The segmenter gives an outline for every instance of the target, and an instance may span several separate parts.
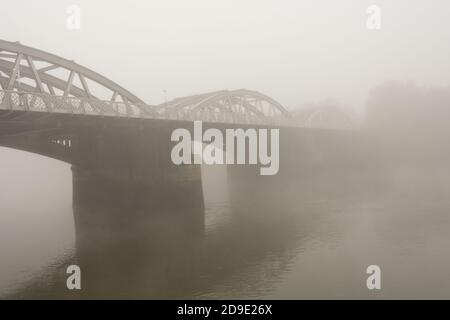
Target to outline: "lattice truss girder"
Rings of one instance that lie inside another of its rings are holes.
[[[46,52],[16,43],[0,40],[0,89],[7,91],[27,92],[36,94],[34,99],[40,95],[46,95],[64,97],[69,99],[74,98],[88,99],[92,101],[96,100],[99,102],[90,107],[94,109],[99,109],[107,107],[108,105],[99,101],[106,100],[109,102],[120,102],[126,105],[138,105],[144,102],[127,90],[110,80],[95,72],[76,63]],[[41,101],[44,104],[48,101]]]
[[[134,103],[140,103],[144,102],[127,90],[110,80],[95,72],[76,63],[43,51],[39,50],[16,43],[0,40],[0,70],[1,76],[0,81],[2,90],[18,90],[67,96],[99,99],[95,91],[103,95],[108,91],[111,93],[109,101],[118,101]]]

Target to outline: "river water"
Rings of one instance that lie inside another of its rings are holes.
[[[2,148],[0,207],[0,295],[6,298],[188,298],[198,299],[209,298],[329,299],[342,298],[450,298],[450,196],[450,172],[445,169],[421,170],[410,168],[395,171],[389,187],[369,197],[356,196],[329,198],[318,196],[289,209],[280,207],[278,212],[242,214],[229,206],[223,187],[215,182],[224,177],[224,171],[204,172],[204,183],[206,203],[206,228],[204,237],[192,239],[165,239],[148,246],[128,248],[114,248],[104,256],[96,255],[89,257],[97,269],[91,273],[82,269],[82,290],[78,292],[65,289],[65,267],[80,260],[75,244],[71,197],[71,173],[68,165],[42,157]],[[366,284],[368,265],[378,265],[381,269],[381,290],[368,290]]]

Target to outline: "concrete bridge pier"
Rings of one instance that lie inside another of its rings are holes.
[[[107,245],[127,241],[148,241],[152,238],[159,239],[163,236],[168,237],[184,235],[202,235],[204,228],[204,209],[200,166],[175,166],[166,156],[170,157],[170,137],[164,128],[147,128],[132,133],[105,130],[98,134],[96,139],[86,139],[81,134],[74,144],[74,152],[82,161],[72,166],[73,178],[73,205],[77,244],[78,248],[90,248],[96,245]]]

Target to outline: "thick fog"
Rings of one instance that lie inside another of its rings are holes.
[[[332,1],[268,0],[88,1],[11,1],[1,0],[0,39],[14,41],[70,59],[111,79],[149,104],[156,104],[179,97],[218,90],[243,88],[264,93],[279,102],[300,119],[303,114],[298,110],[316,107],[337,107],[346,113],[370,139],[380,172],[368,170],[375,178],[363,181],[368,190],[376,189],[372,183],[383,186],[370,194],[367,203],[335,209],[345,213],[341,222],[333,215],[328,224],[316,217],[301,226],[306,230],[302,237],[314,244],[298,250],[312,253],[309,260],[297,255],[294,270],[315,272],[318,264],[336,288],[346,287],[326,267],[336,265],[337,275],[347,275],[354,258],[363,269],[370,257],[369,251],[373,249],[380,260],[392,267],[391,274],[401,273],[405,262],[417,267],[411,273],[425,283],[432,275],[420,276],[426,263],[420,254],[430,257],[433,270],[439,270],[439,260],[448,268],[450,261],[444,253],[450,240],[437,222],[448,223],[447,212],[450,189],[449,151],[445,148],[450,132],[447,125],[450,114],[450,3],[446,0],[352,0]],[[0,262],[0,296],[13,283],[19,282],[46,265],[51,258],[67,252],[74,242],[72,207],[72,174],[69,164],[22,151],[0,148],[0,256],[9,258]],[[202,171],[204,194],[208,201],[226,202],[226,168],[210,167]],[[275,290],[283,297],[324,297],[328,294],[343,297],[355,295],[330,291],[326,284],[304,283],[311,291],[297,294],[299,275],[290,273],[283,281],[290,283]],[[69,5],[78,5],[81,10],[81,30],[69,30],[66,25]],[[367,24],[371,14],[367,9],[374,4],[380,9],[379,29],[370,29]],[[416,297],[413,292],[397,288],[384,296]],[[448,293],[443,289],[435,290],[435,278],[425,292],[440,297]],[[401,216],[413,216],[404,234],[396,231],[404,225]],[[436,220],[421,221],[423,212],[435,212]],[[333,259],[341,255],[351,258],[337,264]],[[354,284],[358,297],[368,293]],[[317,216],[331,212],[326,204]],[[318,230],[327,236],[305,236]],[[409,237],[416,239],[419,246],[409,245]],[[398,280],[408,285],[408,273]],[[427,235],[437,230],[436,242]],[[437,251],[426,251],[423,247],[435,247]],[[401,262],[394,259],[406,252]],[[425,231],[417,230],[417,225],[424,225]],[[323,275],[315,273],[313,278],[322,279]]]

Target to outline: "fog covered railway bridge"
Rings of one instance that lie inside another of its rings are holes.
[[[141,225],[144,218],[164,215],[181,222],[188,229],[202,230],[204,210],[200,166],[176,166],[171,162],[170,153],[173,144],[170,138],[174,128],[184,127],[192,131],[193,120],[203,120],[207,126],[228,127],[263,127],[280,129],[280,175],[262,179],[253,166],[228,167],[230,188],[238,199],[241,193],[253,202],[277,199],[280,182],[295,181],[315,173],[320,177],[329,168],[349,163],[345,157],[355,145],[355,133],[302,127],[280,103],[264,94],[246,89],[224,90],[178,98],[156,105],[149,105],[122,86],[90,69],[53,54],[14,42],[0,40],[0,146],[28,151],[72,163],[75,224],[79,235],[88,229],[93,215],[98,225],[121,225],[120,229],[132,228],[133,224]],[[305,117],[309,121],[318,117]]]

